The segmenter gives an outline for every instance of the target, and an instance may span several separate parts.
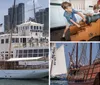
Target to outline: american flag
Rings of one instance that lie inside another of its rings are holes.
[[[1,22],[0,27],[3,25]]]

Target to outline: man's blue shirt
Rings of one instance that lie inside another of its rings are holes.
[[[73,8],[71,13],[69,13],[66,11],[64,12],[64,16],[67,20],[70,25],[74,24],[69,20],[71,19],[76,22],[77,21],[75,17],[75,14],[78,12],[75,10]]]

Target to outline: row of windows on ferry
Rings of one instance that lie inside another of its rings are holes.
[[[26,39],[26,38],[16,38],[12,38],[12,43],[17,43],[21,42],[22,43],[26,43]],[[9,39],[1,39],[1,44],[8,43],[10,42]],[[43,38],[42,37],[41,41],[47,40],[48,41],[47,39]],[[37,41],[39,39],[33,39],[31,40],[36,40]],[[28,40],[30,40],[30,38],[27,38]]]
[[[43,26],[30,26],[30,31],[38,32],[42,32],[43,30]],[[18,31],[23,30],[29,30],[29,26],[26,26],[22,27],[18,27],[16,28],[20,30]]]
[[[20,38],[20,41],[19,38],[12,38],[12,43],[19,43],[19,41],[22,42],[24,42],[22,41],[26,38]],[[1,39],[1,44],[8,43],[11,41],[8,39]]]
[[[28,50],[30,49],[26,50],[17,50],[16,53],[30,53],[28,54],[33,53],[48,53],[49,51],[49,49],[34,49]],[[1,54],[4,53],[8,53],[8,51],[3,52],[5,51],[1,52]],[[10,52],[13,53],[13,51]]]
[[[34,49],[28,50],[30,49],[26,50],[17,50],[16,53],[16,57],[22,58],[23,57],[37,57],[44,56],[48,57],[49,53],[49,49]]]
[[[16,57],[22,58],[27,57],[38,57],[43,56],[48,57],[49,53],[49,49],[29,49],[31,50],[27,49],[29,50],[16,50]],[[8,51],[4,52],[1,52],[1,56],[3,60],[4,58],[4,53],[5,55],[5,59],[8,59]],[[10,57],[13,58],[13,51],[11,51],[11,53]]]

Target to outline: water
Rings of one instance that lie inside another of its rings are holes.
[[[63,80],[51,80],[51,84],[49,85],[68,85],[67,81]]]
[[[48,80],[14,80],[4,79],[0,79],[0,85],[49,85],[48,82]]]

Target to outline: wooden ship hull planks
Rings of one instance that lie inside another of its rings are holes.
[[[72,78],[70,82],[70,78],[68,84],[71,85],[100,85],[100,64],[97,65],[94,66],[93,64],[91,67],[87,66],[81,67],[79,71],[81,75],[83,72],[84,74],[84,76],[77,76],[76,80],[75,77],[73,80],[75,81],[72,81]],[[88,70],[89,70],[89,71],[88,72]]]

